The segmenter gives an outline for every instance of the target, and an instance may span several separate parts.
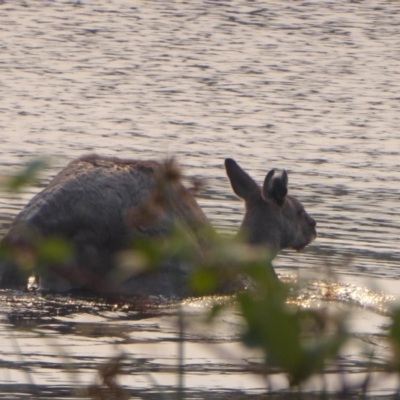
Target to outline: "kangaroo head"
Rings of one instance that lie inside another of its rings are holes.
[[[264,244],[269,247],[274,254],[284,248],[302,249],[316,238],[316,221],[308,215],[303,206],[295,197],[288,195],[288,176],[285,170],[279,173],[273,169],[266,175],[262,188],[232,159],[225,159],[225,165],[227,174],[235,194],[245,201],[246,211],[240,230],[248,242],[254,244]]]

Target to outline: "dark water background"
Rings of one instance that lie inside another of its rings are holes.
[[[290,193],[297,195],[318,223],[319,238],[302,253],[283,252],[275,262],[277,272],[289,279],[306,276],[310,281],[300,302],[304,306],[327,307],[323,294],[325,283],[319,272],[327,266],[336,274],[336,301],[355,308],[351,326],[356,335],[375,345],[377,358],[385,359],[387,348],[381,336],[386,322],[388,295],[399,296],[400,160],[399,112],[400,104],[400,4],[395,1],[228,1],[41,1],[10,1],[0,3],[0,176],[16,173],[26,161],[39,156],[50,156],[50,164],[39,183],[17,194],[0,194],[0,230],[3,235],[14,215],[68,160],[89,152],[141,159],[176,156],[188,177],[198,176],[206,179],[206,188],[198,197],[207,215],[221,231],[235,231],[239,225],[244,205],[233,196],[223,168],[223,158],[233,157],[260,183],[271,168],[285,168],[289,171]],[[176,308],[170,305],[111,305],[95,300],[1,293],[0,331],[1,339],[0,387],[15,394],[16,386],[29,392],[35,383],[42,396],[48,390],[58,391],[62,398],[74,385],[93,383],[97,366],[121,349],[144,364],[125,373],[120,382],[135,391],[155,386],[150,375],[161,385],[175,386],[176,382]],[[186,386],[199,391],[236,389],[250,393],[265,388],[265,382],[248,368],[260,356],[238,345],[240,322],[234,312],[223,317],[213,329],[198,324],[188,336]],[[188,313],[196,315],[210,308],[211,298],[185,303]],[[348,370],[356,377],[362,357],[353,349],[346,353]],[[276,376],[275,388],[286,387],[285,377]],[[390,392],[393,383],[378,385],[381,394]],[[73,372],[65,367],[65,359],[74,366]]]

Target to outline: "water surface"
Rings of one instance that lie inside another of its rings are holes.
[[[236,231],[243,213],[243,204],[233,195],[223,168],[223,158],[234,157],[260,184],[270,168],[284,168],[289,171],[290,193],[298,196],[318,223],[319,238],[302,253],[284,252],[274,262],[279,275],[306,278],[303,306],[326,307],[328,302],[324,295],[324,267],[335,275],[337,304],[350,304],[356,311],[352,320],[355,334],[375,344],[377,357],[386,357],[382,330],[387,320],[389,296],[399,296],[400,158],[399,120],[400,26],[398,22],[400,5],[395,1],[331,2],[276,1],[228,2],[202,1],[62,1],[28,2],[12,0],[0,4],[1,53],[0,58],[0,175],[13,174],[32,157],[47,156],[51,159],[39,182],[16,194],[0,194],[0,230],[3,235],[16,212],[69,160],[89,152],[132,158],[160,158],[175,155],[188,177],[198,176],[206,179],[206,188],[199,196],[199,203],[220,231]],[[3,293],[2,298],[2,368],[0,383],[15,393],[15,384],[35,385],[43,397],[47,389],[58,390],[60,398],[70,395],[74,385],[92,383],[98,366],[121,348],[134,359],[144,360],[145,371],[128,366],[121,382],[132,390],[144,390],[155,385],[149,374],[161,385],[175,386],[177,315],[162,308],[104,304],[98,300],[50,299],[34,294]],[[188,338],[186,386],[203,391],[231,388],[251,393],[266,389],[265,381],[248,369],[257,355],[238,344],[237,315],[232,311],[214,333],[210,344],[203,335]],[[352,351],[346,355],[349,369],[356,377],[362,357]],[[207,311],[208,300],[194,303],[189,307]],[[385,393],[396,384],[379,382],[378,389]],[[74,366],[73,372],[65,368],[63,353]],[[276,389],[287,385],[285,378],[277,376]]]

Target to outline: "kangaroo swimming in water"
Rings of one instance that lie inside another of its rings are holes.
[[[31,247],[36,241],[49,237],[60,237],[72,244],[73,253],[66,265],[40,268],[35,272],[40,285],[44,290],[65,291],[75,287],[102,292],[121,290],[125,294],[153,294],[176,295],[176,283],[181,281],[178,270],[169,263],[155,271],[145,271],[131,277],[119,287],[112,287],[112,275],[120,252],[129,248],[133,240],[138,237],[161,237],[167,235],[175,220],[183,222],[200,248],[208,245],[205,231],[212,226],[189,189],[183,185],[177,168],[170,163],[154,161],[125,160],[95,155],[88,155],[72,161],[54,177],[47,187],[35,196],[15,218],[1,245],[13,247],[22,252]],[[251,244],[265,245],[275,254],[280,250],[286,248],[302,249],[316,238],[316,222],[308,215],[303,206],[296,198],[287,194],[288,178],[286,171],[279,173],[272,169],[267,175],[261,188],[233,159],[225,159],[225,168],[235,194],[245,201],[246,211],[239,233]],[[0,263],[0,288],[26,288],[30,272],[20,268],[15,262],[9,260]]]

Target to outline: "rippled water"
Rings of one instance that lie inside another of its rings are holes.
[[[159,158],[175,154],[188,176],[205,177],[208,186],[198,199],[208,216],[220,230],[237,230],[244,206],[233,196],[223,168],[223,158],[234,157],[260,183],[271,167],[288,169],[292,195],[297,195],[318,222],[319,238],[302,253],[283,252],[275,262],[278,273],[310,278],[304,292],[303,305],[326,306],[323,292],[324,280],[317,274],[326,267],[337,276],[336,300],[355,306],[354,332],[376,342],[379,355],[386,347],[379,341],[390,295],[399,296],[400,161],[399,114],[400,39],[399,2],[392,1],[335,2],[325,1],[220,2],[216,1],[54,1],[32,2],[12,0],[0,3],[0,139],[0,175],[13,174],[30,158],[45,155],[52,158],[39,184],[25,189],[21,194],[0,194],[0,232],[4,233],[13,216],[69,159],[91,152],[134,158]],[[168,312],[151,310],[151,318],[139,311],[86,300],[78,301],[4,294],[2,317],[2,369],[0,385],[29,384],[32,378],[44,394],[47,388],[57,388],[62,398],[79,378],[83,384],[91,381],[95,368],[122,343],[125,352],[147,361],[146,368],[163,384],[174,385],[175,376],[170,367],[176,360],[176,322]],[[203,390],[234,388],[244,390],[265,388],[265,382],[247,371],[253,355],[228,334],[237,317],[233,314],[216,330],[215,339],[225,350],[210,349],[201,335],[189,343],[187,387]],[[147,388],[152,385],[140,369],[130,381],[127,376],[123,381],[132,390]],[[63,353],[71,356],[78,372],[71,375],[63,366]],[[349,369],[354,372],[359,359],[349,356]],[[207,309],[207,303],[191,305]],[[245,367],[237,360],[247,360]]]

